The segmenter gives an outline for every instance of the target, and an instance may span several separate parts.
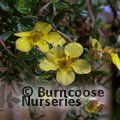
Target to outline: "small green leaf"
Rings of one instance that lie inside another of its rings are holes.
[[[67,2],[60,2],[62,3],[57,3],[56,5],[56,9],[64,11],[62,10],[69,10],[70,6],[71,5]]]
[[[81,10],[80,15],[84,16],[82,17],[87,17],[88,15],[88,11],[84,10]]]
[[[41,74],[39,78],[43,80],[46,79],[50,78],[52,75],[51,75],[46,72],[42,74],[42,76]]]
[[[75,120],[76,116],[75,118],[75,115],[70,112],[67,113],[67,118],[70,120]]]
[[[7,40],[12,34],[12,31],[8,31],[8,32],[3,33],[0,35],[3,40]]]
[[[16,5],[16,9],[21,13],[23,14],[27,14],[31,11],[30,10],[26,5],[26,0],[18,0]]]
[[[7,13],[10,9],[7,2],[5,0],[1,0],[0,3],[0,7],[3,11],[7,11]]]
[[[51,1],[54,6],[56,2],[56,0],[49,0]]]
[[[21,67],[23,70],[28,70],[29,72],[29,67],[25,61],[20,59],[18,59],[17,62]]]

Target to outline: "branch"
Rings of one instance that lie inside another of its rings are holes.
[[[92,24],[92,28],[93,28],[95,23],[95,17],[92,10],[90,3],[90,0],[85,0],[85,4],[87,8],[91,18],[92,22],[91,26]],[[104,38],[105,36],[101,29],[99,27],[98,30],[100,37],[99,35],[99,40],[102,40],[103,36]]]
[[[8,53],[15,58],[17,58],[17,56],[12,53],[7,47],[1,38],[0,37],[0,42],[1,44]]]
[[[60,36],[62,36],[67,39],[65,40],[68,42],[72,42],[71,38],[70,38],[66,35],[60,31],[56,31],[60,34],[62,35]]]
[[[49,2],[46,4],[44,4],[46,5],[42,7],[39,11],[40,13],[44,11],[43,10],[47,8],[51,3],[51,1]]]
[[[95,69],[94,67],[93,71],[96,71],[102,67],[105,63],[101,63],[103,64],[99,64]]]
[[[43,12],[44,8],[45,9],[52,3],[51,0],[49,2],[44,5],[40,10],[39,8],[39,12]],[[59,2],[61,0],[57,0],[54,2]]]
[[[90,5],[90,0],[85,0],[85,4],[89,12],[93,25],[94,25],[95,21],[95,18]]]

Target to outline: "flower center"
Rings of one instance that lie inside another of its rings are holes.
[[[42,32],[35,30],[34,29],[31,33],[30,37],[28,38],[34,43],[35,43],[39,41],[40,39],[41,41],[44,35]]]
[[[75,61],[68,56],[64,55],[61,57],[62,58],[58,60],[58,63],[61,68],[69,68],[71,63],[73,63],[71,62]]]
[[[110,54],[116,51],[115,50],[115,49],[108,46],[103,49],[104,53]]]

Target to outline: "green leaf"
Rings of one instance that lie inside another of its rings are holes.
[[[60,2],[62,3],[57,3],[56,5],[56,9],[64,11],[62,10],[69,10],[70,8],[70,4],[67,2]]]
[[[7,2],[5,0],[1,0],[0,3],[0,7],[3,11],[7,11],[7,13],[10,9]]]
[[[68,112],[67,115],[68,120],[75,120],[76,116],[75,118],[75,115],[70,112]]]
[[[37,82],[40,84],[43,85],[51,85],[49,81],[47,80],[41,80]]]
[[[8,31],[8,32],[3,33],[0,35],[3,40],[7,40],[12,34],[12,31]]]
[[[99,5],[101,1],[101,0],[91,0],[92,4],[95,5]],[[102,1],[102,2],[103,2],[104,1]]]
[[[49,0],[51,1],[54,6],[56,2],[56,0]]]
[[[10,85],[12,81],[16,79],[15,76],[9,75],[5,77],[4,80],[8,85]]]
[[[101,23],[101,19],[97,19],[99,20],[96,20],[93,30],[93,37],[97,39],[99,38],[98,35],[99,37],[98,33],[98,29],[100,28]]]
[[[25,60],[32,60],[33,59],[33,55],[28,53],[20,52],[18,51],[17,55],[18,55],[20,59]]]
[[[45,73],[44,73],[41,75],[40,75],[39,79],[46,80],[44,79],[49,79],[52,75],[47,73],[46,71]]]
[[[104,76],[105,77],[109,75],[109,73],[104,71],[92,71],[91,74],[93,77],[100,76]]]
[[[29,67],[25,61],[20,59],[19,58],[16,62],[20,65],[18,66],[21,66],[22,69],[28,71],[29,71]]]
[[[80,15],[84,16],[82,17],[87,17],[88,15],[88,11],[84,10],[81,10]]]
[[[18,0],[17,5],[16,3],[16,8],[20,13],[24,14],[28,14],[30,11],[30,10],[26,5],[26,0]]]

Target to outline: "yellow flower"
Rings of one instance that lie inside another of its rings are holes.
[[[45,22],[37,22],[35,25],[34,29],[32,31],[24,32],[16,33],[15,35],[22,38],[17,39],[16,44],[16,49],[17,49],[23,52],[29,52],[33,47],[35,45],[43,52],[47,52],[49,49],[48,43],[52,44],[53,45],[60,45],[60,46],[64,44],[65,42],[65,40],[56,32],[49,32],[52,30],[52,26],[49,24]]]
[[[89,102],[88,103],[85,107],[85,111],[89,112],[90,113],[96,113],[101,111],[104,106],[102,103],[97,100],[93,100]]]
[[[75,72],[78,74],[86,74],[90,72],[91,70],[91,66],[88,62],[88,61],[83,59],[79,59],[79,58],[82,54],[83,52],[83,48],[81,44],[77,43],[69,43],[68,46],[67,44],[63,50],[62,48],[58,46],[53,48],[46,54],[46,58],[41,61],[39,67],[40,65],[40,68],[44,71],[48,71],[53,70],[57,71],[56,78],[58,82],[66,86],[72,83],[75,79],[75,75],[74,71]]]
[[[107,46],[103,49],[101,45],[96,39],[92,39],[92,47],[96,49],[99,54],[103,54],[101,56],[104,54],[105,55],[107,55],[108,60],[110,58],[115,65],[116,65],[119,70],[120,70],[120,59],[118,55],[115,51],[115,49],[108,46]]]

